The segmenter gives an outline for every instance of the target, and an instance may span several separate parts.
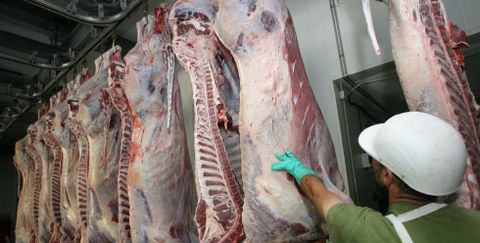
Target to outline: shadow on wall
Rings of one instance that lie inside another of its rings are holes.
[[[14,242],[14,234],[16,218],[16,207],[18,199],[17,196],[17,192],[20,188],[18,186],[17,181],[17,173],[12,161],[13,161],[13,154],[0,154],[0,222],[0,243],[7,242]]]

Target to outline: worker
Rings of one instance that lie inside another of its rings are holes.
[[[480,242],[480,212],[450,204],[438,203],[438,197],[450,195],[458,190],[463,181],[467,161],[466,148],[460,134],[448,123],[434,116],[419,112],[406,112],[392,117],[382,124],[377,124],[366,129],[359,135],[359,145],[373,158],[372,165],[377,183],[388,190],[389,210],[386,217],[372,209],[342,202],[338,196],[328,190],[314,171],[308,168],[289,151],[284,154],[275,154],[280,161],[272,164],[272,169],[276,171],[286,171],[292,175],[310,200],[316,207],[327,225],[331,241],[335,243],[348,242],[382,243],[399,242],[407,243],[412,242],[418,243],[429,242]]]

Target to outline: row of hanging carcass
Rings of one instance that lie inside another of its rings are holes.
[[[225,18],[224,33],[233,34],[232,30],[239,32],[233,36],[221,35],[214,28],[215,19],[221,17],[216,7],[208,1],[178,1],[171,12],[164,6],[157,8],[154,14],[137,22],[138,42],[122,59],[120,47],[115,46],[97,59],[95,73],[84,70],[68,85],[68,89],[53,96],[39,112],[38,120],[28,128],[28,136],[17,143],[15,162],[22,175],[23,183],[18,209],[16,236],[18,242],[237,242],[247,238],[289,240],[322,238],[318,216],[312,205],[305,203],[291,179],[287,179],[285,173],[270,173],[269,163],[274,159],[273,152],[287,146],[291,148],[320,173],[331,178],[342,188],[342,181],[337,169],[332,143],[305,74],[290,16],[282,0],[244,6],[243,10],[224,8],[226,16],[243,16],[237,24]],[[179,86],[175,73],[176,56],[190,74],[193,88],[195,117],[194,145],[195,153],[195,174],[190,163],[183,120]],[[238,68],[243,68],[246,82],[241,84]],[[239,56],[234,62],[233,51]]]
[[[29,127],[27,137],[17,142],[14,161],[23,179],[17,214],[16,238],[18,242],[198,242],[270,242],[317,241],[323,239],[321,220],[314,207],[303,198],[292,179],[284,173],[270,171],[270,165],[275,160],[273,153],[288,147],[323,179],[327,187],[347,202],[351,201],[343,192],[343,181],[338,171],[333,144],[306,75],[290,15],[284,1],[180,0],[170,10],[164,6],[157,8],[154,15],[137,22],[138,44],[122,59],[119,47],[114,47],[97,59],[95,73],[84,70],[68,85],[68,89],[54,96],[39,112],[39,120]],[[412,5],[412,11],[421,21],[391,20],[402,22],[406,30],[418,32],[418,39],[411,40],[412,34],[398,34],[393,42],[395,59],[403,87],[410,107],[441,116],[459,128],[469,147],[470,165],[460,199],[463,206],[478,208],[478,187],[475,170],[478,164],[478,124],[476,117],[469,123],[476,106],[470,95],[463,68],[451,25],[440,28],[442,18],[449,23],[444,11],[433,11],[441,1],[432,0]],[[195,115],[194,136],[195,170],[190,164],[182,115],[179,86],[175,74],[176,57],[190,74]],[[442,71],[418,74],[412,65]],[[401,45],[412,42],[424,44],[420,50],[413,45],[406,47]],[[418,58],[418,51],[429,58],[405,59],[404,54]],[[434,24],[437,28],[417,28]],[[425,49],[436,49],[432,53],[421,51]],[[391,10],[398,6],[391,0]]]

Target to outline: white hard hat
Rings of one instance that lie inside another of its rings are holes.
[[[458,189],[463,181],[467,158],[466,148],[461,135],[453,126],[439,118],[422,112],[407,112],[393,116],[383,124],[377,124],[366,129],[359,135],[359,144],[368,154],[389,169],[410,187],[424,194],[435,196],[441,196],[453,193]]]

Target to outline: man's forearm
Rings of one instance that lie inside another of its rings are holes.
[[[323,219],[325,220],[329,209],[335,205],[342,202],[340,198],[334,193],[329,191],[321,180],[316,176],[311,175],[307,175],[302,178],[301,187],[303,191],[306,195],[312,202],[320,213]]]

